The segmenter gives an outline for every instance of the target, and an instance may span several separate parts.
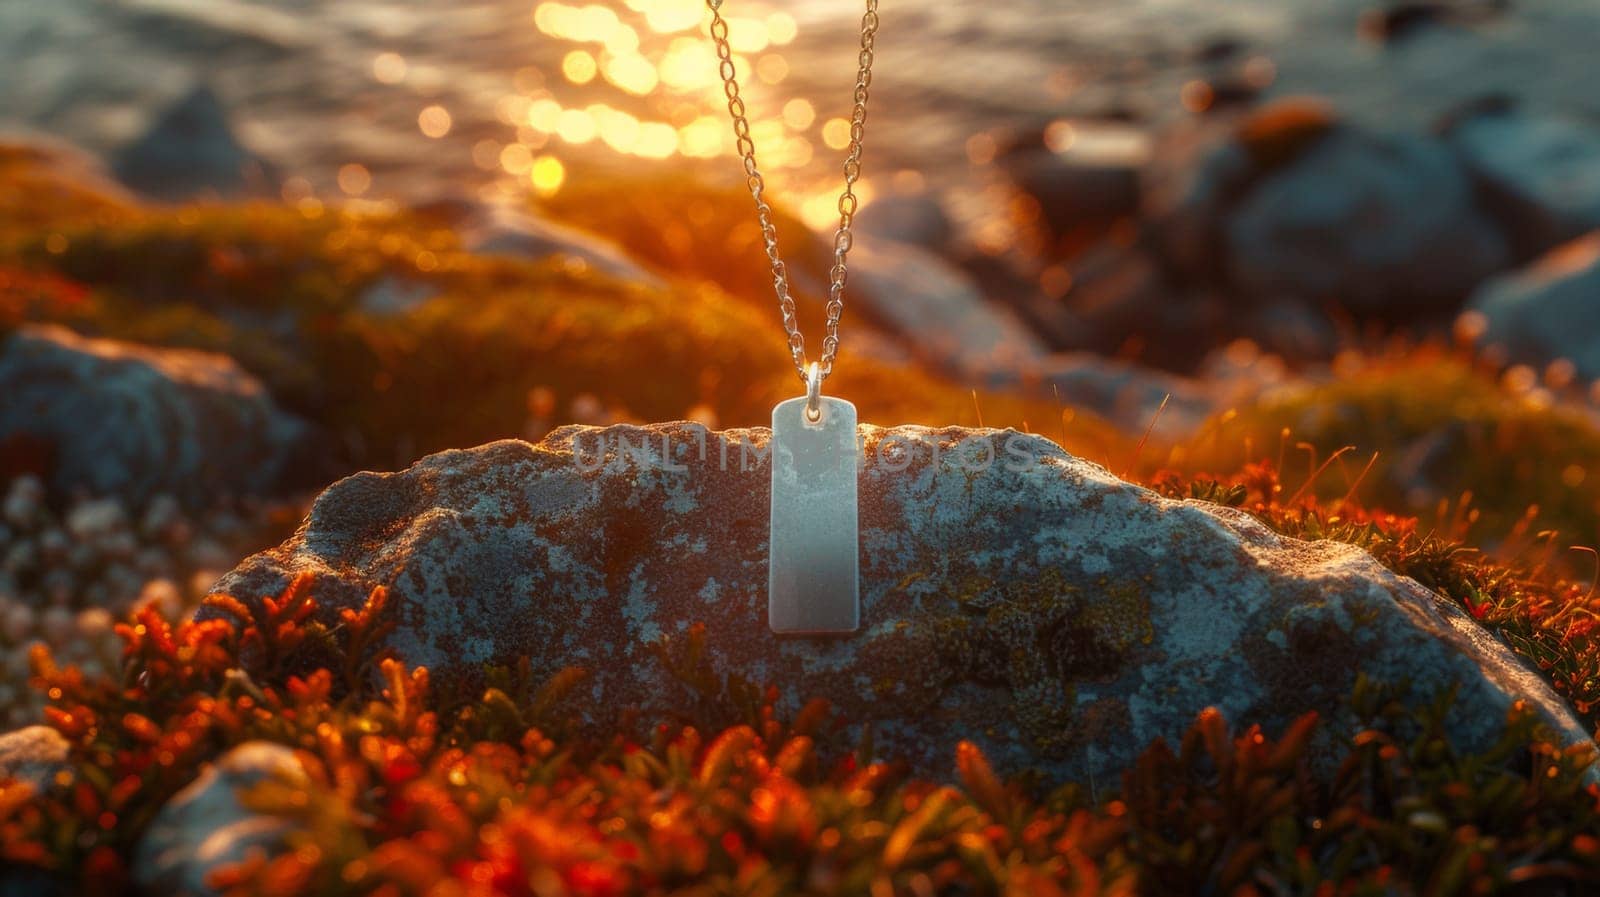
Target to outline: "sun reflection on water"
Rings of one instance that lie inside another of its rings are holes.
[[[476,140],[470,147],[476,169],[501,175],[487,191],[504,199],[554,195],[576,175],[602,170],[608,159],[674,161],[692,167],[736,153],[714,46],[704,32],[708,17],[703,0],[614,0],[608,4],[542,0],[531,7],[531,27],[542,40],[568,45],[547,57],[560,61],[548,67],[523,65],[492,105],[506,132]],[[790,13],[754,8],[754,14],[729,15],[730,43],[750,111],[759,160],[774,195],[801,214],[810,226],[825,228],[837,220],[838,164],[828,157],[848,144],[848,121],[823,115],[808,99],[774,95],[766,89],[781,85],[791,74],[783,49],[797,39],[800,25]],[[385,85],[415,82],[415,66],[396,51],[384,51],[372,59],[372,78]],[[444,137],[455,125],[448,101],[431,96],[418,114],[417,127],[428,137]],[[340,178],[343,193],[357,196],[368,188],[354,166]],[[847,72],[840,72],[840,103],[848,101]],[[863,182],[856,192],[870,198],[871,185]]]

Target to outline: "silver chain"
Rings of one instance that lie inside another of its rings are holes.
[[[756,162],[754,142],[737,81],[733,54],[728,38],[728,24],[719,12],[724,0],[706,0],[712,15],[710,31],[719,59],[719,69],[748,186],[755,203],[791,355],[801,380],[807,380],[807,363],[803,337],[799,328],[785,264],[779,254],[777,233],[772,218],[772,208],[764,199],[765,183]],[[851,226],[859,204],[852,188],[860,176],[866,107],[871,80],[875,36],[878,28],[877,0],[866,0],[861,25],[859,64],[850,129],[849,149],[843,167],[845,185],[837,205],[840,218],[834,241],[834,263],[829,273],[830,285],[826,310],[826,332],[820,364],[820,378],[829,376],[839,348],[838,327],[842,311],[847,274],[846,259],[853,240]]]

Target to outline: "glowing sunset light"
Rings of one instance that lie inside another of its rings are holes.
[[[604,41],[620,27],[625,28],[614,10],[603,5],[591,4],[579,8],[578,19],[581,39]]]
[[[430,105],[422,110],[418,118],[418,126],[422,133],[427,137],[436,139],[444,137],[450,132],[452,125],[452,118],[447,109],[439,105]]]
[[[523,120],[531,127],[540,131],[548,133],[556,130],[562,111],[561,104],[550,98],[541,98],[529,104]]]
[[[791,43],[798,35],[798,26],[793,17],[787,13],[779,11],[768,15],[765,21],[766,31],[772,43],[778,45],[785,45]]]
[[[729,126],[719,117],[707,115],[696,119],[679,130],[678,141],[682,153],[686,156],[697,158],[710,158],[721,154],[728,143]]]
[[[843,149],[849,145],[851,133],[850,121],[842,118],[832,118],[822,127],[822,136],[825,144],[831,149],[839,150]]]
[[[534,8],[534,23],[539,30],[547,34],[555,34],[556,22],[557,18],[565,15],[565,7],[560,4],[552,3],[542,3]]]
[[[770,53],[761,56],[757,61],[755,70],[758,78],[765,83],[775,85],[786,79],[790,70],[787,60],[781,55],[774,53]]]
[[[820,232],[838,223],[837,198],[830,195],[816,195],[805,200],[800,207],[799,215],[809,228]]]
[[[366,167],[357,163],[350,163],[341,167],[338,172],[337,181],[341,190],[349,196],[357,197],[365,193],[371,186],[371,175]]]
[[[602,42],[607,52],[620,55],[635,54],[639,48],[640,42],[637,32],[631,27],[625,24],[619,23],[603,38]]]
[[[585,110],[575,109],[567,109],[562,111],[558,119],[555,131],[567,143],[580,144],[592,141],[597,135],[598,131],[595,121]]]
[[[653,91],[660,82],[655,66],[642,56],[634,53],[607,57],[602,66],[602,73],[608,82],[621,89],[636,96],[644,96]]]
[[[779,157],[776,161],[785,167],[800,168],[810,164],[814,156],[814,148],[811,141],[802,137],[795,137],[787,140],[781,144]]]
[[[586,112],[596,124],[601,140],[617,152],[631,152],[637,141],[641,130],[641,124],[637,118],[626,112],[600,104],[589,106]]]
[[[580,42],[590,41],[600,42],[620,21],[612,9],[596,5],[577,6],[560,3],[548,2],[539,5],[534,12],[534,23],[539,30],[553,37]]]
[[[771,42],[767,29],[767,24],[764,20],[736,17],[727,17],[729,29],[729,44],[736,53],[758,53],[768,48]]]
[[[838,205],[839,199],[834,187],[829,186],[804,201],[799,208],[800,218],[813,230],[827,232],[837,226],[840,216]],[[864,179],[857,182],[854,190],[858,203],[858,210],[869,205],[877,191],[868,180]]]
[[[783,121],[775,120],[756,121],[751,130],[752,137],[758,147],[776,148],[786,140],[787,134]]]
[[[502,123],[512,125],[518,124],[527,117],[530,100],[526,97],[514,94],[501,97],[496,103],[496,116]]]
[[[658,65],[660,81],[670,88],[681,91],[696,90],[711,87],[716,83],[718,61],[714,51],[709,44],[697,38],[674,38]],[[742,70],[748,70],[747,63],[735,56],[735,64]]]
[[[662,159],[670,157],[677,150],[678,142],[677,131],[668,124],[657,122],[648,122],[641,125],[639,135],[633,150],[634,154],[644,157]]]
[[[563,163],[554,156],[544,155],[531,162],[529,173],[529,179],[534,189],[540,196],[548,197],[559,191],[565,179],[566,173]]]
[[[499,161],[501,167],[508,173],[512,175],[521,175],[528,172],[533,163],[532,154],[528,147],[521,144],[509,144],[500,152]]]
[[[815,109],[810,102],[802,98],[796,98],[789,101],[784,105],[782,114],[784,122],[791,128],[802,132],[815,122]]]
[[[698,27],[701,23],[705,5],[697,0],[626,0],[627,7],[635,12],[644,14],[649,28],[659,34],[668,34]]]
[[[397,84],[405,79],[408,69],[408,65],[405,59],[400,54],[392,52],[384,52],[374,58],[372,67],[374,79],[383,84]]]
[[[571,83],[580,85],[585,84],[593,80],[596,75],[598,67],[594,58],[589,52],[582,50],[573,50],[564,57],[562,63],[563,74]]]
[[[481,170],[491,171],[499,167],[499,163],[501,148],[499,142],[491,138],[486,138],[478,141],[474,144],[472,154],[474,165]]]
[[[565,53],[558,52],[560,77],[548,80],[537,70],[515,78],[515,93],[498,101],[500,119],[517,130],[515,137],[476,146],[473,161],[487,170],[502,169],[517,179],[499,188],[551,195],[564,185],[573,147],[603,145],[606,151],[639,159],[711,159],[731,154],[735,143],[725,114],[716,51],[704,36],[705,0],[628,0],[608,5],[580,0],[540,0],[533,10],[534,26],[545,36],[569,43]],[[754,136],[774,190],[784,190],[809,226],[831,228],[838,215],[835,197],[808,172],[820,152],[841,150],[849,144],[850,124],[844,118],[822,119],[809,98],[759,96],[751,103],[775,105],[752,119]],[[779,49],[797,40],[799,27],[794,15],[782,10],[729,18],[733,62],[741,74],[765,85],[778,85],[791,75],[790,64]],[[607,102],[578,101],[568,84],[615,91]],[[441,106],[418,127],[448,130],[448,111]]]

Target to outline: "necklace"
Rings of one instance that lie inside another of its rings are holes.
[[[710,34],[716,46],[722,82],[747,182],[755,204],[791,356],[806,393],[778,404],[773,410],[771,452],[771,507],[769,525],[768,621],[773,632],[781,634],[822,634],[855,632],[860,620],[856,409],[849,401],[821,394],[822,382],[831,374],[839,347],[838,329],[847,277],[846,259],[853,240],[851,226],[859,204],[853,190],[860,172],[866,110],[878,23],[877,0],[865,0],[848,152],[844,164],[844,188],[838,202],[839,224],[834,238],[822,355],[818,361],[808,361],[774,227],[739,86],[726,21],[719,12],[724,0],[706,0],[711,13]]]

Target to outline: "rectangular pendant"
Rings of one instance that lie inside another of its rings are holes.
[[[807,421],[805,396],[780,403],[773,410],[771,501],[769,537],[769,625],[776,634],[821,634],[854,632],[859,625],[857,468],[859,464],[855,405],[841,399],[821,397],[819,421]]]

